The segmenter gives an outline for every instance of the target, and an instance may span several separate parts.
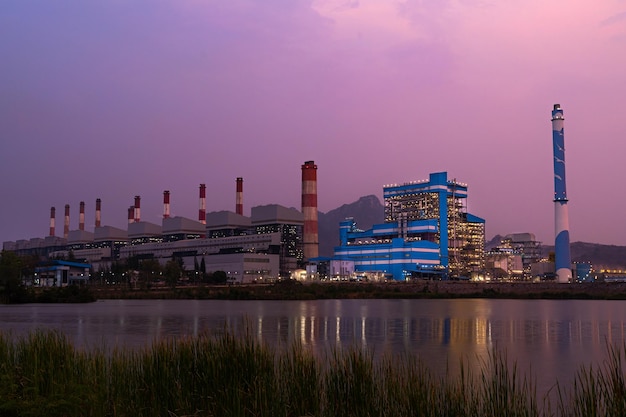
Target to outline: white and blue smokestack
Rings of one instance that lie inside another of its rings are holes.
[[[554,197],[555,209],[555,260],[556,278],[559,283],[567,283],[572,279],[570,249],[569,226],[566,189],[564,132],[563,125],[564,121],[563,112],[559,104],[555,104],[552,113],[553,144],[554,162],[554,177],[555,193]]]

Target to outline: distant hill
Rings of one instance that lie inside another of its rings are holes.
[[[626,246],[607,245],[594,243],[580,242],[574,242],[570,244],[571,258],[573,262],[590,262],[595,269],[622,269],[626,268]],[[554,246],[542,245],[542,252],[545,256],[554,251]]]
[[[371,228],[373,224],[383,223],[384,219],[384,207],[376,195],[369,195],[349,204],[345,204],[338,208],[325,213],[318,213],[319,241],[319,256],[332,256],[334,248],[339,244],[339,222],[349,217],[354,218],[359,228],[365,230]],[[626,246],[607,245],[594,243],[580,242],[574,242],[570,244],[572,262],[591,262],[595,269],[607,268],[612,269],[626,269]],[[497,235],[485,243],[486,250],[490,250],[499,244],[503,236]],[[542,254],[547,257],[554,249],[553,245],[542,245]]]
[[[590,262],[595,269],[622,269],[626,268],[626,246],[607,245],[594,243],[582,242],[572,242],[570,245],[571,258],[573,262]],[[485,246],[486,250],[490,250],[499,244],[504,236],[496,235],[493,238],[486,242]],[[552,252],[554,252],[554,245],[541,245],[542,256],[547,257]]]
[[[372,195],[362,197],[358,200],[349,204],[345,204],[340,207],[325,213],[318,213],[319,253],[320,256],[332,256],[335,246],[339,245],[339,223],[349,217],[353,217],[359,228],[365,230],[370,228],[375,224],[384,222],[384,208],[377,196]]]

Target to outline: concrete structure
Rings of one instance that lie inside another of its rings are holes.
[[[190,239],[197,239],[205,237],[206,233],[206,226],[200,222],[177,216],[175,217],[164,218],[162,224],[162,230],[161,230],[163,241],[167,242],[172,241]]]
[[[206,227],[207,237],[212,238],[235,236],[248,234],[252,225],[250,218],[228,211],[220,211],[208,213]]]
[[[555,104],[552,111],[553,150],[554,158],[554,189],[555,217],[555,258],[556,278],[559,283],[566,283],[570,282],[572,277],[569,234],[569,225],[567,203],[565,168],[565,153],[564,132],[563,125],[564,121],[563,112],[559,104]]]
[[[121,248],[120,258],[136,257],[143,259],[149,258],[156,259],[163,265],[172,258],[177,258],[181,259],[186,270],[190,271],[194,269],[194,265],[204,260],[206,267],[206,272],[214,272],[220,270],[226,272],[232,282],[251,282],[258,279],[276,279],[279,275],[279,254],[272,248],[279,248],[281,244],[281,233],[267,233],[265,234],[252,234],[219,238],[212,238],[172,241],[172,242],[149,243]]]
[[[500,244],[491,251],[486,253],[486,265],[487,273],[496,278],[529,279],[534,278],[531,269],[531,265],[538,262],[542,259],[541,250],[541,244],[536,239],[534,234],[530,233],[514,233],[506,235],[502,238]],[[502,258],[509,258],[506,260],[508,277],[498,269],[504,269],[496,265],[504,265]],[[518,260],[515,258],[520,258],[521,266],[517,265]]]
[[[354,261],[356,274],[370,274],[400,280],[423,277],[434,278],[468,278],[484,270],[484,220],[467,212],[464,203],[467,197],[467,186],[454,180],[448,181],[446,172],[432,173],[428,180],[383,187],[385,206],[385,223],[375,225],[368,231],[359,230],[352,218],[340,223],[340,246],[335,248],[335,259]]]
[[[490,278],[496,280],[520,280],[524,279],[524,270],[522,254],[519,250],[508,248],[500,247],[485,253],[485,266],[486,274],[485,278]]]
[[[136,221],[128,225],[128,236],[130,245],[138,245],[146,243],[160,242],[163,241],[162,232],[162,227],[153,223],[142,221]]]
[[[317,167],[313,161],[306,161],[302,166],[302,211],[304,218],[304,230],[303,234],[304,254],[304,259],[307,260],[318,257],[319,253],[318,220],[317,187]]]
[[[293,271],[301,267],[303,260],[303,214],[292,208],[288,208],[278,205],[273,204],[253,207],[251,211],[251,220],[252,232],[256,234],[276,233],[277,231],[281,236],[281,242],[280,246],[273,249],[279,254],[280,266],[279,276],[284,277],[289,277]]]

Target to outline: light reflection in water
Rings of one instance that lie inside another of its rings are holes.
[[[333,348],[355,347],[368,349],[376,358],[386,354],[416,354],[436,372],[453,372],[460,359],[465,359],[473,370],[479,370],[479,357],[484,357],[493,349],[505,350],[509,359],[517,361],[519,370],[533,369],[548,388],[558,377],[559,381],[568,381],[582,364],[599,363],[606,357],[606,343],[621,346],[626,340],[626,301],[564,300],[477,300],[352,300],[274,301],[112,300],[83,305],[38,305],[0,306],[0,330],[19,335],[34,329],[57,329],[65,333],[79,346],[144,346],[156,340],[187,335],[197,335],[207,332],[220,333],[227,329],[237,332],[247,331],[258,340],[281,348],[296,340],[321,355]]]

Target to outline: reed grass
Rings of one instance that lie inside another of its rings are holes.
[[[7,416],[238,416],[334,416],[591,416],[626,415],[625,345],[620,348],[608,347],[608,359],[599,366],[581,367],[571,387],[556,386],[558,397],[553,410],[549,403],[539,406],[535,387],[530,376],[521,374],[505,353],[495,351],[482,360],[479,373],[473,374],[465,361],[461,361],[460,372],[446,376],[436,376],[416,356],[386,356],[377,360],[367,351],[360,349],[335,350],[320,358],[297,342],[280,350],[258,342],[249,334],[237,335],[231,332],[157,342],[143,349],[76,349],[61,333],[38,331],[18,339],[0,333],[0,416]]]

